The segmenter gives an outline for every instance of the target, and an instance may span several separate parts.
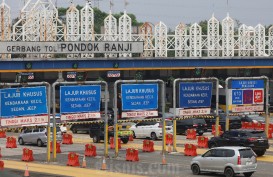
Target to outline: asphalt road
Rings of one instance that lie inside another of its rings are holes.
[[[129,162],[125,160],[126,148],[122,148],[119,152],[119,155],[116,159],[114,156],[114,150],[110,149],[109,152],[109,157],[106,161],[107,165],[107,171],[147,176],[154,177],[164,177],[168,176],[177,177],[189,177],[193,176],[190,169],[190,162],[192,158],[181,153],[175,153],[167,154],[166,157],[167,165],[162,165],[162,156],[159,150],[152,153],[145,153],[139,150],[139,162]],[[22,153],[22,149],[25,147],[32,149],[34,153],[34,158],[36,163],[45,163],[46,157],[46,147],[39,147],[32,145],[26,145],[22,146],[18,145],[18,148],[14,149],[6,149],[5,146],[6,139],[0,139],[0,146],[2,150],[3,159],[17,160],[20,161]],[[71,145],[61,145],[62,154],[57,154],[57,160],[56,165],[61,165],[65,166],[67,161],[67,157],[69,152],[75,152],[80,154],[80,162],[81,164],[84,152],[84,146],[90,139],[90,144],[92,141],[87,134],[75,134],[74,138],[78,140],[78,142]],[[99,143],[101,144],[96,144],[98,157],[87,157],[86,160],[87,164],[87,168],[96,169],[100,170],[101,168],[103,152],[103,143]],[[273,158],[272,162],[268,162],[258,161],[258,169],[256,173],[254,173],[253,177],[272,177]],[[142,144],[143,139],[136,139],[132,142],[128,142],[131,143],[132,147]],[[217,176],[224,176],[217,174],[201,174],[200,177]],[[184,136],[178,136],[179,142],[187,141]],[[265,155],[273,156],[273,151],[267,151]],[[161,145],[163,141],[156,141],[154,145]],[[183,144],[179,143],[177,147],[183,147]],[[18,134],[12,134],[15,136]]]

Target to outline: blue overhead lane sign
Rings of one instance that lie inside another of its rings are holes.
[[[123,111],[136,110],[147,110],[158,109],[158,84],[122,84],[121,87],[121,91],[122,109]]]
[[[212,83],[210,82],[181,82],[179,85],[179,107],[182,108],[196,108],[207,107],[211,107],[212,87]]]
[[[79,86],[61,86],[60,89],[60,113],[76,113],[83,112],[81,113],[88,112],[100,112],[101,94],[101,86],[99,85],[83,85]]]
[[[2,89],[0,90],[1,94],[1,117],[13,117],[20,116],[33,115],[44,114],[48,114],[47,97],[46,91],[46,87],[45,86],[42,86],[38,87],[34,87],[12,88]]]

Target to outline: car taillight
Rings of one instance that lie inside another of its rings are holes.
[[[241,165],[241,160],[240,155],[238,155],[237,164],[237,165]]]
[[[252,137],[247,139],[249,140],[247,141],[251,141],[252,142],[257,140],[257,138]]]
[[[161,124],[160,126],[159,124],[158,128],[162,128]]]
[[[194,123],[193,127],[197,127],[199,125],[195,124]]]

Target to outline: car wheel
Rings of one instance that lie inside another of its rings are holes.
[[[134,140],[136,137],[135,133],[136,132],[132,131],[133,135]]]
[[[99,143],[100,142],[100,138],[96,135],[94,135],[93,138],[93,142],[95,143]]]
[[[122,144],[127,144],[129,140],[129,138],[123,138],[120,140],[124,143]]]
[[[263,156],[265,154],[266,150],[258,150],[260,151],[255,151],[256,155],[259,156]]]
[[[24,145],[24,142],[22,138],[18,138],[20,139],[18,140],[20,145]]]
[[[199,175],[200,173],[200,168],[197,164],[193,164],[191,167],[192,173],[195,175]]]
[[[156,133],[152,132],[151,134],[151,138],[153,141],[157,140],[157,136]]]
[[[226,177],[234,177],[234,172],[232,168],[229,167],[225,169],[224,174]]]
[[[208,147],[209,145],[209,148],[213,148],[217,147],[217,144],[215,143],[209,143]]]
[[[38,147],[42,147],[43,146],[43,142],[39,139],[38,138],[37,143]]]
[[[204,134],[202,133],[198,133],[199,136],[202,136]]]
[[[251,177],[253,173],[254,172],[247,172],[249,173],[244,173],[244,176],[247,177]]]

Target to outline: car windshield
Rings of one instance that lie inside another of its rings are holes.
[[[252,158],[250,157],[254,156],[254,154],[252,150],[250,149],[240,149],[239,151],[241,159],[242,158]]]
[[[253,120],[261,121],[265,121],[265,118],[260,116],[251,115],[247,116]]]
[[[264,132],[262,131],[251,131],[250,133],[252,138],[253,137],[261,137],[266,138],[266,136]]]
[[[56,127],[56,132],[60,132],[60,130],[61,132],[60,127]],[[53,132],[53,127],[50,127],[51,130],[49,131]]]
[[[193,119],[193,123],[196,124],[206,124],[205,120],[203,119]]]
[[[172,121],[164,121],[166,122],[166,126],[172,126],[173,125]],[[162,126],[162,122],[161,123],[160,121],[159,126]]]

